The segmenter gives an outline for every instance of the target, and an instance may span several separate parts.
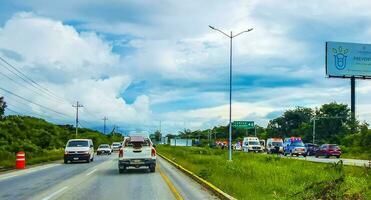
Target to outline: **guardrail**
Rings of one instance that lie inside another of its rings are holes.
[[[209,182],[203,179],[192,172],[186,169],[180,165],[171,160],[165,156],[161,154],[157,153],[157,155],[158,155],[174,166],[187,175],[202,185],[214,194],[220,198],[224,200],[235,200],[237,199],[228,194],[224,192],[220,189]]]

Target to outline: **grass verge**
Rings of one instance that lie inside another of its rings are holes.
[[[39,152],[36,153],[26,152],[26,165],[31,165],[46,162],[63,159],[64,150],[62,149],[55,149],[53,150],[46,150]],[[15,163],[16,157],[15,153],[6,152],[4,151],[0,151],[0,170],[3,169],[11,169],[15,167]]]
[[[215,149],[191,147],[180,147],[158,146],[157,151],[177,163],[218,187],[222,190],[238,199],[371,199],[371,188],[369,168],[362,167],[344,166],[341,163],[337,164],[332,164],[314,163],[300,160],[290,159],[282,159],[276,156],[238,152],[234,152],[233,162],[227,162],[227,152],[219,149]]]

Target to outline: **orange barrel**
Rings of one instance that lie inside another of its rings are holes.
[[[23,152],[18,152],[16,155],[16,169],[24,169],[25,167],[26,161],[25,157],[25,153]]]

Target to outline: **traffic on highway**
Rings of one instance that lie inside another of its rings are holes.
[[[99,200],[103,199],[152,200],[262,199],[293,200],[371,200],[371,38],[371,1],[328,0],[295,1],[289,0],[236,0],[230,1],[200,0],[158,0],[154,1],[102,0],[79,1],[73,0],[56,1],[36,0],[18,1],[2,0],[0,6],[0,200],[63,200],[78,199]]]

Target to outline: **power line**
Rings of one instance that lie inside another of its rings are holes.
[[[22,115],[22,114],[18,112],[8,108],[7,106],[5,109],[10,111],[18,115]]]
[[[21,79],[25,82],[29,84],[35,88],[41,91],[44,91],[44,93],[52,97],[59,99],[63,101],[65,101],[63,98],[59,97],[53,93],[48,89],[42,86],[36,82],[19,70],[14,66],[8,62],[3,58],[0,55],[0,60],[2,61],[12,68],[14,70],[12,70],[8,67],[2,64],[0,65],[6,68],[9,71]],[[14,72],[15,71],[17,72]]]
[[[53,112],[62,116],[71,117],[67,115],[58,111],[54,110],[40,104],[34,102],[21,96],[14,93],[1,87],[0,86],[0,90],[2,90],[21,99],[23,99],[23,100],[38,106],[44,108]]]
[[[87,126],[84,126],[81,122],[80,120],[78,123],[82,128],[88,129],[85,127]]]
[[[84,107],[84,109],[86,112],[88,114],[94,118],[96,118],[98,121],[99,117],[92,112],[91,112],[86,108],[88,107]]]
[[[46,117],[37,113],[32,113],[33,116],[36,116],[40,118],[44,118]],[[11,104],[7,103],[7,106],[14,107],[15,107],[17,106],[12,106]],[[18,115],[28,115],[26,114],[21,114],[20,112],[16,112],[20,114]],[[7,107],[6,109],[10,110],[12,109],[10,109]],[[15,113],[16,111],[13,110]]]
[[[36,90],[34,90],[34,88],[27,87],[26,85],[22,84],[14,79],[10,77],[4,73],[0,71],[0,75],[4,76],[5,77],[14,83],[21,86],[26,88],[26,87],[34,92],[39,95],[43,95],[50,100],[54,102],[56,100],[52,99],[51,98],[50,96],[46,96],[44,93],[40,93]],[[64,103],[66,102],[61,102],[63,101],[58,100],[59,102]],[[2,65],[1,62],[0,65]]]

